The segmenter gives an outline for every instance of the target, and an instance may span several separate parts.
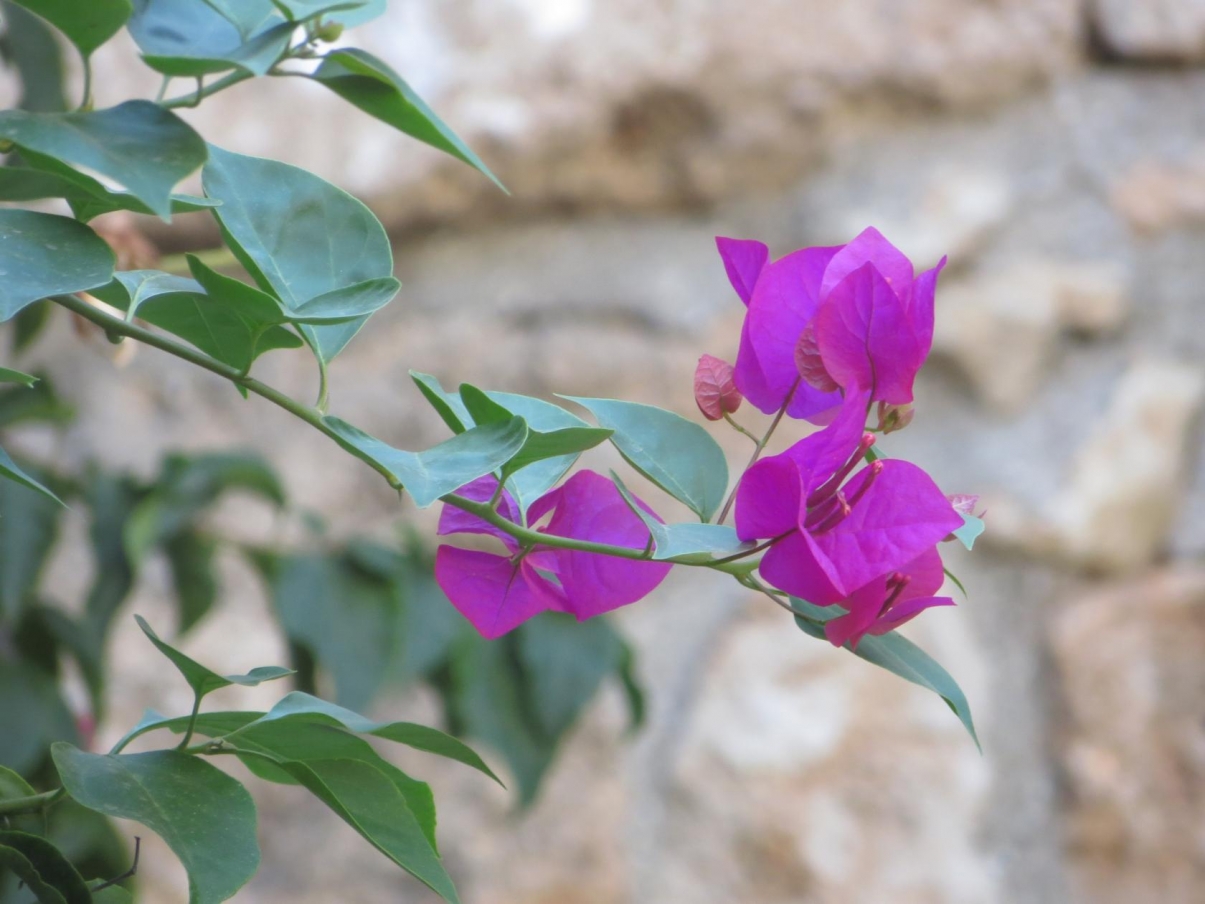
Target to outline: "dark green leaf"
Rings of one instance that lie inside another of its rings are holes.
[[[143,632],[159,650],[174,664],[184,677],[198,699],[213,691],[234,684],[245,686],[255,686],[263,682],[278,679],[293,674],[292,670],[277,666],[256,667],[244,675],[222,676],[205,667],[161,640],[141,616],[135,615],[135,619]]]
[[[173,77],[196,77],[238,68],[255,76],[265,75],[281,58],[287,49],[295,27],[276,15],[269,0],[238,0],[244,25],[250,26],[244,31],[209,3],[195,0],[134,0],[135,12],[129,23],[129,30],[149,66],[159,72]]]
[[[60,504],[66,506],[53,492],[41,483],[24,472],[1,447],[0,449],[0,475],[32,490],[40,493]]]
[[[189,256],[189,263],[197,277],[196,281],[157,271],[140,270],[119,272],[114,281],[96,293],[99,298],[187,341],[216,359],[245,372],[259,355],[276,348],[297,348],[303,343],[296,335],[279,325],[285,318],[273,298],[252,287],[208,269],[196,257]]]
[[[505,192],[505,187],[474,152],[448,128],[402,78],[380,59],[360,49],[346,48],[328,53],[311,77],[368,114],[421,141],[457,158],[478,170]]]
[[[392,253],[384,228],[368,208],[355,198],[307,171],[275,161],[236,154],[210,146],[210,158],[202,173],[206,195],[222,202],[214,211],[229,245],[261,288],[276,295],[289,312],[296,312],[308,301],[370,281],[392,278]],[[306,325],[299,327],[322,362],[332,360],[365,322],[367,316],[334,325]]]
[[[298,554],[273,560],[269,569],[259,562],[269,584],[276,613],[289,640],[311,652],[321,669],[332,678],[335,699],[351,707],[366,706],[381,687],[400,642],[398,611],[400,601],[393,585],[348,567],[336,557]]]
[[[103,718],[105,709],[104,688],[105,681],[103,635],[93,629],[89,623],[77,621],[57,608],[37,604],[29,611],[29,615],[41,623],[40,627],[49,635],[54,645],[69,652],[75,658],[89,693],[92,717],[98,722]]]
[[[93,898],[78,871],[54,844],[42,837],[18,831],[0,831],[0,863],[12,867],[34,893],[38,901],[47,904],[91,904]]]
[[[49,321],[51,310],[51,303],[42,301],[26,307],[13,319],[12,350],[14,354],[20,354],[31,346],[41,333]]]
[[[430,375],[411,370],[410,376],[425,398],[437,412],[448,427],[456,434],[460,434],[473,425],[473,421],[458,394],[449,393],[444,390],[438,379]]]
[[[134,100],[107,109],[85,113],[39,114],[16,111],[0,111],[0,137],[11,141],[24,151],[34,152],[76,167],[82,167],[115,180],[162,218],[170,219],[172,187],[206,160],[206,147],[199,135],[174,114],[148,101]]]
[[[29,774],[42,763],[49,745],[55,741],[78,739],[74,718],[60,695],[54,676],[27,663],[0,659],[0,726],[21,726],[19,731],[7,730],[0,732],[0,764],[20,773]]]
[[[18,773],[0,764],[0,801],[29,797],[38,793]],[[0,821],[0,826],[28,832],[36,833],[44,831],[45,825],[44,813],[27,813],[21,815],[9,816],[7,824]],[[4,899],[4,884],[0,880],[0,900]]]
[[[33,388],[39,378],[25,373],[7,368],[0,367],[0,382],[9,383],[19,383],[29,388]]]
[[[282,767],[351,826],[377,850],[453,904],[459,901],[452,882],[397,785],[379,769],[360,761],[345,759],[282,763]]]
[[[8,62],[17,72],[21,85],[21,96],[18,108],[32,112],[58,112],[66,110],[68,106],[64,88],[64,65],[59,43],[54,34],[41,18],[26,11],[11,0],[0,0],[0,15],[4,29],[0,37],[0,58]]]
[[[265,724],[279,720],[338,725],[356,733],[367,734],[461,762],[498,781],[497,777],[473,750],[460,741],[436,729],[414,723],[402,722],[378,723],[350,710],[301,692],[292,692],[283,698],[255,724]]]
[[[685,504],[705,522],[709,520],[723,501],[728,485],[727,463],[722,450],[706,430],[699,425],[674,413],[651,406],[622,401],[564,396],[591,411],[602,427],[614,430],[611,441],[633,467],[672,496]]]
[[[133,904],[134,900],[130,893],[120,886],[114,886],[106,887],[92,893],[92,898],[93,904]]]
[[[173,456],[168,458],[153,492],[144,498],[127,520],[124,530],[125,549],[135,562],[140,561],[153,547],[190,526],[195,519],[228,491],[240,490],[252,493],[279,507],[284,504],[284,493],[277,477],[263,459],[252,453],[229,452],[204,454],[191,457]]]
[[[112,277],[116,258],[108,245],[87,227],[67,217],[12,209],[0,209],[0,321],[8,320],[28,305],[48,296],[88,290],[106,284]]]
[[[189,630],[209,612],[216,600],[218,587],[214,564],[216,542],[211,538],[193,531],[185,531],[172,536],[164,545],[178,602],[179,614],[179,633],[183,634]]]
[[[74,418],[75,412],[72,406],[57,395],[49,378],[41,373],[38,383],[30,389],[14,387],[0,388],[0,429],[26,422],[41,423],[56,425],[68,423]]]
[[[555,749],[532,722],[527,711],[526,691],[521,674],[515,665],[509,641],[488,642],[466,631],[461,636],[451,656],[450,682],[442,688],[450,724],[454,733],[476,738],[489,745],[506,760],[517,782],[521,803],[526,806],[533,801],[542,777],[552,761]]]
[[[85,604],[86,617],[94,633],[104,636],[112,617],[131,591],[134,580],[133,564],[126,553],[123,537],[127,521],[144,493],[132,479],[94,472],[89,478],[85,492],[92,518],[89,533],[95,567],[95,576]]]
[[[241,784],[202,759],[171,750],[119,755],[91,755],[61,742],[53,746],[52,754],[67,793],[81,804],[105,815],[136,820],[159,834],[180,859],[189,875],[190,904],[217,904],[232,897],[256,871],[259,861],[254,802]]]
[[[525,422],[520,418],[473,428],[423,452],[415,453],[396,449],[335,417],[326,417],[325,422],[340,436],[340,444],[366,455],[389,472],[410,494],[420,508],[429,506],[441,497],[499,468],[513,457],[524,445],[528,432]]]
[[[56,537],[62,507],[50,497],[13,482],[0,481],[0,622],[6,619],[15,622],[31,596]]]
[[[980,746],[968,702],[957,682],[940,665],[921,649],[895,631],[879,636],[865,635],[852,651],[859,657],[939,695],[960,720],[978,747]],[[837,606],[818,607],[792,596],[791,601],[797,611],[804,613],[805,617],[796,616],[796,623],[803,632],[819,639],[825,639],[823,624],[845,612]]]
[[[125,23],[131,13],[130,0],[90,0],[82,5],[76,0],[14,0],[48,21],[61,31],[78,49],[85,58],[89,57],[95,50],[111,38]]]
[[[546,737],[554,741],[569,728],[596,693],[603,679],[619,667],[624,655],[623,643],[604,619],[593,619],[580,623],[571,616],[547,613],[524,624],[516,634],[519,658],[528,682],[530,699],[535,719]]]

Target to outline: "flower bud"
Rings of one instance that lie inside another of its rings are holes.
[[[341,23],[333,21],[323,21],[313,30],[313,37],[320,41],[328,43],[336,41],[342,34],[344,27]]]
[[[809,323],[800,335],[794,351],[794,362],[804,382],[822,392],[833,392],[840,388],[826,369],[819,350],[814,324]]]
[[[734,370],[731,364],[705,353],[699,360],[694,377],[694,394],[696,403],[704,416],[710,420],[719,420],[738,409],[744,397],[734,384]]]
[[[880,401],[877,406],[878,418],[878,431],[887,434],[903,429],[909,425],[913,419],[915,411],[911,404],[893,405]]]

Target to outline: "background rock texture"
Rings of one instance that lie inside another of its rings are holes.
[[[621,701],[606,695],[579,725],[531,814],[515,816],[509,796],[461,767],[417,761],[440,801],[442,847],[466,901],[482,904],[787,904],[1144,904],[1205,902],[1205,462],[1197,423],[1205,391],[1205,70],[1205,3],[1183,0],[393,0],[388,16],[351,36],[391,62],[487,159],[514,193],[507,199],[470,170],[405,140],[297,80],[236,88],[188,114],[214,142],[308,166],[368,199],[392,228],[403,292],[333,367],[334,411],[386,439],[411,448],[442,438],[442,427],[408,384],[408,367],[515,392],[627,396],[691,413],[690,378],[699,353],[733,357],[742,312],[711,245],[715,233],[765,238],[778,255],[803,244],[841,242],[873,222],[924,266],[951,255],[939,289],[936,353],[919,386],[916,424],[884,445],[929,467],[948,490],[984,493],[990,529],[974,556],[948,555],[971,599],[923,618],[910,633],[962,681],[981,725],[983,757],[937,699],[800,635],[776,610],[712,576],[682,572],[618,620],[638,646],[653,710],[647,730],[625,742]],[[84,345],[62,321],[39,349],[85,415],[55,454],[67,463],[93,456],[148,472],[165,448],[253,445],[277,464],[298,504],[326,513],[336,533],[390,533],[398,506],[373,475],[283,413],[147,349],[118,371],[101,340]],[[431,899],[322,809],[279,787],[260,796],[265,867],[238,899],[252,904]],[[228,599],[185,647],[232,671],[284,656],[253,576],[228,561]],[[148,654],[131,621],[118,639],[113,734],[145,706],[186,708],[182,687],[157,685],[137,664]],[[112,47],[99,62],[101,100],[116,100],[154,82]],[[178,901],[182,884],[169,854],[152,847],[143,856],[147,901]],[[303,397],[315,388],[304,354],[264,358],[259,376]],[[232,504],[222,514],[231,530],[262,539],[280,529],[265,512]],[[381,711],[433,720],[435,705],[420,692],[381,703]],[[152,574],[136,608],[166,616],[166,576]],[[169,247],[205,236],[187,217],[160,241]],[[78,583],[81,554],[64,552],[63,597]],[[270,699],[272,688],[226,697],[232,706]]]

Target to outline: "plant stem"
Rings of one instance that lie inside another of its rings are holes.
[[[240,70],[231,73],[207,86],[202,86],[192,93],[165,100],[159,101],[159,105],[165,109],[197,106],[203,99],[253,77],[250,72]]]
[[[80,105],[77,111],[86,112],[92,110],[92,83],[93,81],[90,57],[85,56],[83,60],[83,97]]]
[[[320,412],[296,401],[282,392],[240,372],[235,368],[213,359],[180,343],[134,324],[113,317],[72,295],[51,296],[50,300],[94,323],[109,333],[128,337],[175,356],[218,375],[282,408],[310,425],[334,441],[355,457],[363,461],[383,476],[394,489],[401,489],[401,483],[384,467],[346,441],[325,422]]]
[[[733,419],[729,413],[724,412],[723,417],[735,430],[747,437],[756,445],[761,441],[751,432],[742,426]]]
[[[185,732],[183,738],[176,749],[183,751],[188,745],[193,735],[203,695],[200,693],[195,693],[194,698],[194,703],[189,717],[189,721]]]
[[[65,789],[61,787],[57,789],[30,796],[19,798],[13,798],[0,800],[0,816],[8,816],[40,812],[52,804],[65,794]]]
[[[214,373],[286,410],[331,439],[347,452],[367,464],[383,476],[393,489],[403,489],[402,484],[389,470],[345,440],[326,423],[321,412],[300,403],[281,392],[174,340],[111,316],[72,295],[52,296],[50,300],[96,324],[107,332],[137,340]],[[555,536],[528,529],[505,518],[488,505],[449,493],[442,501],[479,517],[526,544],[596,553],[635,560],[651,560],[651,553],[644,550]]]
[[[765,434],[757,442],[754,450],[742,473],[747,472],[756,462],[781,421],[799,384],[801,378],[796,378],[782,405],[774,417]],[[739,485],[739,479],[728,497],[716,523],[722,524],[732,508]]]

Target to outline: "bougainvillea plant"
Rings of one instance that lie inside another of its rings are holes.
[[[237,390],[283,408],[360,460],[420,507],[442,504],[435,577],[451,605],[487,640],[499,639],[539,613],[560,611],[584,621],[645,598],[676,568],[706,568],[743,585],[787,612],[799,629],[940,694],[974,737],[967,701],[947,672],[894,630],[932,607],[949,606],[939,544],[957,537],[969,546],[982,527],[969,496],[947,497],[921,468],[886,455],[877,437],[910,425],[915,377],[931,347],[938,267],[916,276],[910,261],[873,228],[840,246],[802,249],[773,262],[760,242],[720,238],[717,247],[737,297],[748,307],[735,365],[704,354],[695,376],[695,402],[708,421],[725,421],[754,443],[747,465],[733,477],[720,447],[704,426],[666,410],[626,401],[565,396],[554,402],[466,385],[450,393],[431,375],[413,373],[416,388],[452,431],[452,438],[421,452],[398,449],[332,414],[327,366],[399,290],[385,229],[364,204],[306,170],[209,145],[174,112],[251,78],[290,76],[314,81],[369,114],[497,179],[386,63],[361,50],[333,45],[346,27],[366,23],[384,10],[385,0],[101,0],[75,6],[55,0],[17,0],[60,31],[84,60],[83,99],[75,112],[0,111],[0,142],[9,159],[0,172],[0,202],[54,202],[72,215],[9,205],[0,209],[0,320],[47,300],[115,336],[143,343],[229,380]],[[367,739],[389,740],[493,774],[473,749],[437,729],[409,723],[381,723],[297,690],[263,713],[205,710],[214,689],[285,679],[291,670],[265,665],[239,675],[220,675],[183,654],[140,618],[142,632],[194,691],[191,711],[168,716],[149,712],[104,755],[59,741],[51,751],[60,784],[40,791],[0,768],[0,866],[43,903],[129,900],[112,878],[84,876],[31,820],[65,798],[98,813],[138,820],[163,837],[188,870],[190,903],[211,904],[230,898],[257,870],[255,808],[245,787],[211,762],[232,755],[262,780],[300,785],[326,804],[377,850],[450,902],[459,898],[438,851],[432,792],[380,755]],[[187,275],[151,269],[118,270],[111,247],[87,224],[101,214],[124,210],[169,219],[183,213],[213,216],[238,268],[217,269],[191,255]],[[92,52],[124,28],[164,83],[158,97],[94,108]],[[294,399],[250,375],[260,354],[306,347],[315,358],[320,388],[314,403]],[[609,442],[639,475],[692,513],[692,521],[669,520],[673,502],[638,498],[617,474],[573,469],[582,452]],[[0,451],[0,475],[53,498],[53,491]],[[772,436],[792,425],[798,440],[777,455],[763,455]],[[769,420],[758,432],[736,421],[743,399]],[[200,169],[202,195],[176,193],[175,187]],[[30,376],[5,368],[2,380],[29,384]]]

